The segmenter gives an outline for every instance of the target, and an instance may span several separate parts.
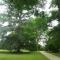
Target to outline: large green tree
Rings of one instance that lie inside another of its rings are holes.
[[[30,1],[26,0],[27,1],[23,0],[5,0],[5,2],[7,5],[8,9],[8,13],[7,17],[9,18],[7,18],[9,25],[7,26],[11,29],[8,30],[11,31],[11,34],[7,36],[2,37],[5,38],[5,39],[1,41],[2,45],[2,48],[12,50],[16,50],[18,53],[21,48],[25,48],[31,50],[36,50],[36,47],[37,49],[39,45],[38,44],[38,43],[40,39],[37,37],[41,37],[40,36],[47,28],[47,17],[44,12],[43,10],[39,15],[41,16],[35,15],[38,17],[35,19],[30,19],[26,20],[25,17],[27,18],[31,16],[33,14],[35,14],[35,10],[38,6],[42,6],[45,4],[43,2],[46,0],[38,0],[40,1],[36,0],[28,0]],[[26,12],[28,13],[23,13],[24,10],[28,11]],[[19,26],[16,26],[17,25]]]
[[[3,43],[2,46],[4,49],[15,50],[18,52],[21,50],[19,49],[27,49],[31,51],[37,50],[37,47],[39,50],[39,46],[38,43],[40,39],[41,38],[37,38],[40,37],[40,36],[42,33],[43,32],[47,29],[47,19],[41,17],[39,18],[29,20],[20,26],[16,27],[17,28],[13,31],[12,32],[10,35],[6,36],[6,39],[3,41],[1,42]]]

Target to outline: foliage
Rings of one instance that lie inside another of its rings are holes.
[[[26,0],[6,0],[4,1],[8,3],[9,6],[10,4],[10,7],[13,7],[17,9],[18,10],[19,10],[26,9],[24,10],[32,8],[35,4],[36,5],[37,2],[38,4],[38,0],[28,0],[30,1]]]
[[[6,36],[6,39],[1,41],[2,45],[2,48],[5,49],[12,50],[16,50],[18,53],[20,50],[21,49],[27,49],[31,51],[37,50],[37,46],[39,50],[40,48],[38,44],[38,43],[40,39],[38,39],[38,35],[39,37],[42,33],[43,32],[47,29],[47,20],[44,19],[46,18],[43,18],[39,17],[41,18],[37,18],[35,19],[29,20],[23,24],[22,23],[20,27],[20,25],[16,27],[17,28],[13,31],[12,32],[10,35]],[[36,40],[37,39],[39,40]]]
[[[48,41],[45,43],[47,43],[46,47],[46,51],[47,50],[51,51],[56,52],[60,51],[59,48],[60,50],[60,33],[59,35],[60,31],[60,23],[59,24],[59,25],[54,27],[51,31],[48,32],[48,37],[49,35]],[[49,17],[50,21],[50,22],[57,19],[59,22],[60,22],[60,0],[52,0],[53,7],[54,7],[58,6],[58,10],[56,11],[52,11],[52,14],[50,18]]]
[[[60,26],[59,28],[60,24],[59,26],[54,28],[53,30],[48,33],[49,37],[49,40],[47,42],[47,46],[46,44],[47,50],[50,50],[54,52],[58,52],[60,48],[60,36],[59,38],[60,34],[59,35],[60,31]]]

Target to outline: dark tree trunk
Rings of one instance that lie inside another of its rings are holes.
[[[20,48],[17,48],[16,51],[16,53],[20,53]]]

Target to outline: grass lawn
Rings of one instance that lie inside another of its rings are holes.
[[[12,54],[0,53],[0,60],[48,60],[45,56],[38,52],[34,52],[36,53],[24,54]],[[0,52],[1,52],[1,51],[0,50]]]

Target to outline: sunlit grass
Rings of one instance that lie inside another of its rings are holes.
[[[39,52],[32,52],[34,53],[24,54],[12,54],[0,53],[0,57],[0,60],[48,60],[46,57]],[[2,50],[0,51],[1,53]],[[5,50],[3,50],[3,51],[4,51]],[[6,51],[7,53],[7,50]]]

